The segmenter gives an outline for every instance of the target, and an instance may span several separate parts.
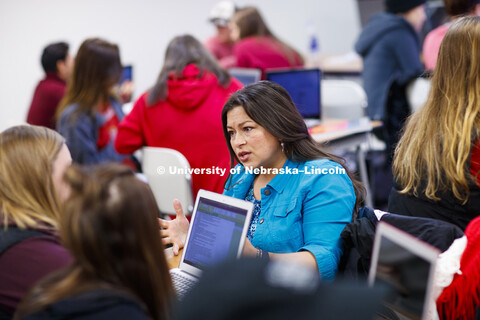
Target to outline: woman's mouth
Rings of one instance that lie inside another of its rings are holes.
[[[240,162],[244,163],[244,162],[248,161],[249,157],[250,157],[250,153],[245,151],[243,151],[238,153],[238,157],[240,161]]]

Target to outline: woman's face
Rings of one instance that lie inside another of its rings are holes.
[[[282,150],[279,140],[250,118],[246,113],[243,107],[238,106],[227,112],[227,130],[229,134],[231,146],[237,157],[245,167],[256,168],[264,167],[265,168],[282,168],[287,159]]]
[[[72,163],[71,153],[65,143],[63,145],[52,165],[53,168],[52,173],[52,178],[55,190],[59,199],[64,202],[68,197],[70,193],[70,189],[68,185],[64,182],[63,177],[66,170]]]
[[[229,24],[230,34],[231,40],[234,42],[238,41],[240,38],[240,30],[237,24],[232,21],[231,20]]]

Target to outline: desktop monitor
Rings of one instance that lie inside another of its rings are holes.
[[[296,106],[303,118],[308,119],[320,119],[321,115],[321,83],[322,71],[317,68],[315,69],[289,69],[267,70],[266,75],[267,80],[275,82],[279,84],[285,88],[292,98]]]
[[[249,84],[254,83],[259,81],[261,77],[261,71],[260,69],[250,68],[232,68],[228,70],[231,76],[235,77],[237,79],[245,86]]]

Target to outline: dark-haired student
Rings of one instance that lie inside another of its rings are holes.
[[[267,81],[262,81],[245,87],[231,96],[225,105],[222,114],[223,131],[230,153],[232,167],[237,164],[226,182],[224,194],[253,202],[255,207],[244,249],[244,255],[268,257],[272,259],[285,259],[302,263],[318,270],[321,277],[327,281],[334,280],[342,250],[340,234],[344,227],[351,222],[364,196],[364,189],[343,164],[343,159],[327,153],[312,139],[302,118],[286,90],[277,84]],[[172,221],[160,220],[159,225],[167,229],[161,231],[166,243],[173,242],[175,252],[184,245],[185,235],[188,224],[179,205],[175,203],[178,217]]]
[[[43,279],[35,285],[18,308],[14,319],[63,319],[84,320],[123,319],[127,320],[146,319],[170,319],[174,294],[161,241],[156,224],[156,219],[159,213],[153,194],[147,185],[136,178],[131,169],[119,164],[102,164],[95,167],[82,167],[74,166],[67,169],[64,179],[70,194],[63,208],[60,223],[60,235],[63,243],[73,256],[73,264]]]
[[[44,126],[54,130],[56,126],[55,115],[57,108],[65,93],[66,89],[66,83],[70,78],[73,68],[73,59],[69,52],[69,45],[64,42],[59,42],[48,45],[44,49],[41,58],[42,67],[45,73],[45,78],[40,81],[36,87],[28,113],[27,118],[27,123],[34,125]]]

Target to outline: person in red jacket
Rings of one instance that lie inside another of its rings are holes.
[[[265,79],[265,70],[272,68],[302,67],[304,63],[302,56],[294,49],[274,36],[267,26],[258,10],[254,7],[246,7],[235,12],[231,21],[232,37],[236,43],[234,47],[234,55],[236,59],[236,66],[244,68],[257,68],[262,70],[263,79]]]
[[[175,149],[184,155],[192,168],[206,169],[214,167],[225,169],[227,174],[192,174],[193,191],[195,198],[199,188],[221,193],[230,167],[229,153],[223,137],[221,118],[221,112],[224,104],[232,94],[243,86],[237,79],[230,77],[226,70],[220,67],[214,58],[200,42],[191,35],[184,35],[173,38],[166,51],[164,65],[155,84],[135,102],[133,109],[122,121],[119,125],[115,143],[116,150],[121,153],[131,153],[143,146],[159,147]]]

